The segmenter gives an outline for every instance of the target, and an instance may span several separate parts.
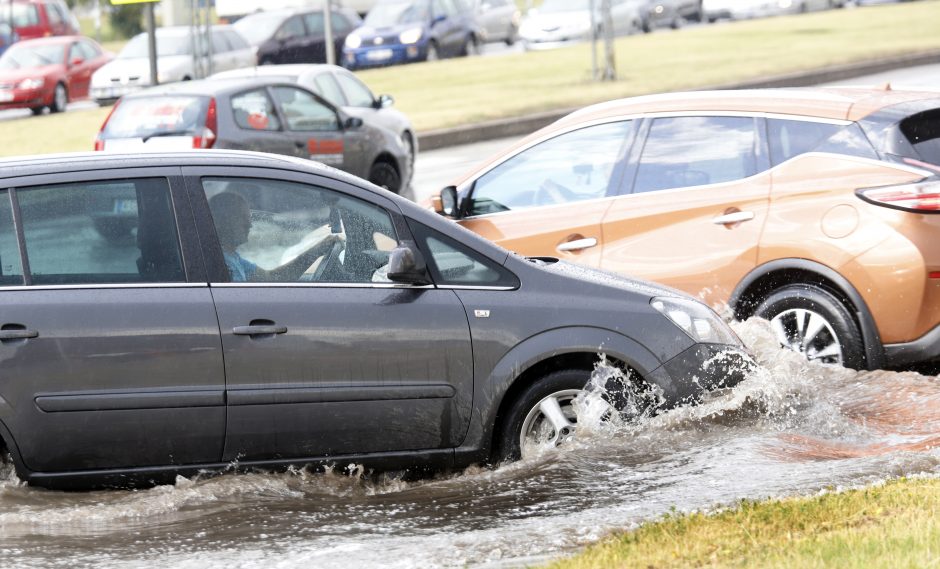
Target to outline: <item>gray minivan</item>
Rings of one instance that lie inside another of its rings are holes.
[[[25,482],[53,487],[119,486],[154,483],[206,470],[356,463],[371,469],[428,470],[516,459],[531,445],[560,445],[577,427],[575,401],[601,354],[624,371],[625,382],[607,386],[611,411],[620,410],[618,393],[643,390],[665,407],[697,400],[706,390],[739,382],[750,361],[734,332],[708,307],[674,290],[570,265],[555,259],[519,257],[406,200],[345,173],[298,159],[245,152],[207,150],[164,154],[81,154],[0,161],[0,443]],[[121,219],[122,230],[109,236],[101,232],[107,218]]]

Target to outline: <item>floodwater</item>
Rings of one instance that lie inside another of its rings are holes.
[[[392,478],[361,477],[354,472],[225,475],[201,479],[178,479],[176,484],[146,490],[64,493],[24,487],[7,466],[0,476],[0,565],[7,567],[211,568],[382,567],[520,566],[563,556],[615,529],[627,528],[670,512],[720,507],[744,498],[804,495],[873,483],[894,477],[940,473],[940,379],[909,372],[859,372],[807,363],[796,355],[779,349],[766,322],[752,320],[735,327],[763,366],[741,385],[696,407],[678,409],[623,425],[581,420],[577,440],[566,448],[546,450],[533,458],[494,470],[476,468],[430,480],[408,482]]]

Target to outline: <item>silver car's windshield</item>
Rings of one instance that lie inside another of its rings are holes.
[[[160,34],[158,32],[156,39],[158,57],[174,56],[179,55],[192,55],[192,43],[191,36],[187,34],[172,35]],[[118,55],[117,59],[140,58],[144,58],[148,57],[148,42],[147,33],[137,35],[131,39]]]

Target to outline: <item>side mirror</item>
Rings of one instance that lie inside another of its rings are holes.
[[[384,108],[390,107],[394,105],[394,99],[391,95],[381,94],[374,102],[374,107],[379,109]]]
[[[459,219],[458,200],[456,186],[447,186],[440,191],[440,200],[439,204],[440,210],[437,212],[447,217]]]
[[[409,241],[402,241],[396,248],[391,251],[389,258],[389,263],[387,275],[388,279],[394,282],[417,285],[431,284],[427,276],[426,265],[420,253],[414,243]]]
[[[343,124],[346,129],[356,129],[362,127],[363,123],[362,119],[358,117],[348,117]]]
[[[446,20],[447,16],[445,15],[438,15],[433,17],[431,22],[431,26],[433,26],[437,24]]]
[[[76,66],[81,65],[85,61],[83,58],[79,57],[75,57],[70,61],[70,65],[72,66]]]

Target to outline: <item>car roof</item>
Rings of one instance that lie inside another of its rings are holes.
[[[35,45],[64,44],[72,42],[81,39],[88,39],[83,36],[75,35],[69,35],[67,36],[51,36],[24,40],[17,42],[11,46],[27,47]]]
[[[585,107],[559,120],[555,125],[563,126],[624,115],[667,112],[761,112],[772,114],[788,114],[827,119],[857,121],[883,108],[901,103],[938,97],[937,92],[895,91],[887,88],[821,87],[810,88],[694,91],[649,95],[616,100]]]
[[[281,85],[304,89],[302,85],[286,80],[278,75],[274,77],[244,77],[218,78],[176,82],[152,87],[126,95],[122,98],[126,100],[164,95],[221,96],[252,87],[276,85]]]
[[[265,65],[249,67],[244,67],[220,72],[212,75],[209,79],[260,77],[270,77],[274,76],[291,77],[298,77],[302,75],[315,74],[328,71],[345,71],[345,69],[337,65],[325,64],[281,64],[279,65]]]

